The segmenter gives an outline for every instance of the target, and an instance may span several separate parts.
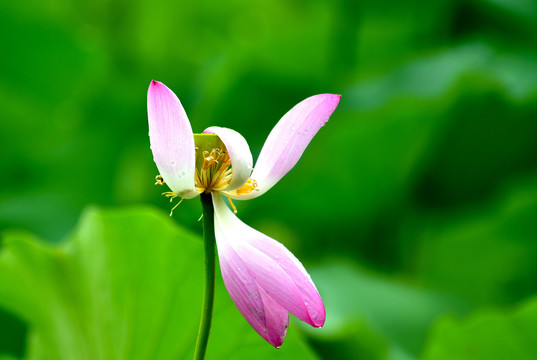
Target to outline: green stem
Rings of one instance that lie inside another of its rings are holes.
[[[205,256],[205,280],[204,299],[200,324],[196,347],[194,357],[195,360],[203,360],[205,356],[211,325],[213,311],[215,282],[215,243],[214,220],[214,212],[212,200],[210,193],[203,193],[200,195],[203,209],[203,232]]]

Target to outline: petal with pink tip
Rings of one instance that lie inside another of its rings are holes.
[[[278,182],[284,175],[294,167],[309,143],[322,126],[326,123],[340,101],[340,95],[328,94],[320,94],[308,98],[296,105],[288,112],[282,118],[270,133],[262,149],[251,177],[257,181],[258,191],[231,197],[238,199],[250,199],[262,195]]]
[[[292,280],[298,291],[307,311],[307,315],[298,316],[300,315],[290,310],[290,312],[302,320],[315,327],[322,327],[325,322],[325,310],[324,305],[319,293],[310,276],[302,264],[284,245],[269,237],[251,228],[250,229],[258,233],[258,236],[253,236],[246,238],[250,245],[264,254],[275,262]],[[230,211],[230,215],[234,216]]]
[[[238,309],[255,331],[271,344],[276,347],[280,347],[284,340],[288,326],[288,312],[267,295],[265,291],[261,289],[249,271],[245,263],[229,243],[219,222],[215,219],[215,229],[222,276],[226,287],[234,303]]]
[[[195,147],[192,129],[185,111],[176,95],[162,83],[153,80],[149,87],[147,100],[148,104],[149,134],[153,157],[159,171],[164,180],[173,192],[184,198],[192,198],[198,195],[195,189]]]
[[[215,222],[217,230],[217,241],[220,245],[219,237],[225,241],[242,260],[253,279],[266,294],[282,307],[300,319],[315,327],[323,326],[325,319],[325,311],[323,303],[317,290],[310,277],[300,262],[283,245],[243,223],[229,210],[220,196],[214,193],[213,200],[215,211]]]
[[[247,142],[241,134],[231,129],[213,126],[206,129],[203,133],[212,133],[217,135],[223,142],[229,154],[233,171],[231,181],[224,190],[228,191],[240,188],[250,177],[252,171],[253,161],[252,155]]]
[[[260,288],[260,294],[263,301],[265,312],[265,316],[267,331],[266,337],[262,335],[270,343],[277,348],[281,347],[287,334],[289,319],[288,311],[282,307],[267,294],[264,290]]]

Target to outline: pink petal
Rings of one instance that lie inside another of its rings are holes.
[[[265,142],[258,159],[254,167],[254,171],[251,177],[257,181],[259,191],[255,191],[242,195],[233,197],[239,199],[250,199],[261,195],[273,186],[290,170],[294,167],[309,143],[322,126],[326,123],[338,104],[341,96],[330,94],[323,94],[310,97],[302,101],[287,112],[273,129]]]
[[[249,228],[251,231],[256,232],[258,236],[250,236],[246,239],[252,247],[260,251],[277,264],[292,280],[308,313],[300,315],[298,312],[289,311],[300,319],[315,327],[322,327],[325,322],[325,310],[323,302],[311,278],[300,261],[282,244],[271,238],[253,229]],[[246,227],[248,225],[242,224]]]
[[[198,195],[195,189],[195,153],[193,132],[185,111],[176,95],[162,83],[153,80],[149,86],[148,97],[149,136],[154,159],[161,176],[173,192],[185,198],[192,198]]]
[[[253,165],[253,159],[247,142],[241,134],[231,129],[213,126],[206,129],[203,133],[212,133],[217,135],[222,141],[226,147],[229,154],[233,170],[231,183],[223,190],[229,191],[240,188],[250,177]]]
[[[265,312],[266,325],[268,330],[267,335],[267,341],[277,348],[281,347],[285,339],[287,333],[289,318],[288,311],[282,307],[269,296],[261,287],[259,292],[263,301]]]
[[[317,290],[310,277],[298,259],[281,244],[241,222],[227,207],[219,195],[213,194],[213,201],[215,208],[215,219],[217,239],[220,249],[220,243],[224,241],[233,249],[237,256],[241,258],[246,268],[259,287],[265,291],[268,296],[285,309],[312,326],[319,327],[323,325],[325,320],[325,311],[323,303]]]
[[[218,252],[222,276],[226,287],[234,303],[238,309],[255,331],[271,344],[277,348],[281,346],[285,337],[288,326],[288,312],[268,296],[259,286],[248,270],[244,262],[222,236],[217,236]],[[218,235],[222,230],[215,220],[215,230]]]

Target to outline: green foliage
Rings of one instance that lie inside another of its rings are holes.
[[[27,328],[21,320],[4,310],[0,308],[0,359],[2,359],[3,352],[15,355],[22,355],[25,350],[25,336]]]
[[[201,240],[182,228],[176,226],[162,214],[145,208],[118,211],[87,211],[76,230],[62,246],[48,246],[26,233],[14,232],[6,234],[0,258],[0,304],[27,321],[30,326],[26,359],[176,359],[191,358],[198,328],[203,287],[203,255]],[[313,354],[298,336],[297,329],[290,328],[288,339],[281,350],[274,349],[255,333],[235,308],[220,281],[218,285],[213,329],[209,344],[208,359],[250,359],[253,355],[257,358],[300,359],[316,359]]]
[[[255,161],[271,128],[285,112],[305,97],[326,92],[342,94],[340,105],[329,122],[320,130],[294,169],[268,193],[252,201],[236,202],[241,220],[285,244],[311,270],[328,308],[326,329],[306,333],[322,358],[411,359],[434,350],[427,334],[450,320],[434,321],[450,312],[460,315],[493,307],[500,313],[525,303],[537,293],[536,241],[537,195],[537,2],[531,0],[421,1],[301,0],[190,2],[28,0],[0,2],[0,34],[5,34],[0,59],[0,145],[0,229],[24,229],[53,244],[66,237],[86,206],[137,206],[150,203],[168,213],[171,207],[153,181],[158,172],[153,162],[147,134],[146,91],[151,79],[162,81],[178,94],[196,133],[212,125],[233,128],[246,137]],[[76,262],[58,260],[62,252],[71,260],[72,244],[53,251],[29,235],[9,231],[3,254],[21,255],[19,273],[25,279],[1,281],[0,351],[21,357],[27,343],[34,355],[48,336],[69,347],[85,341],[49,324],[72,323],[75,315],[89,318],[103,306],[102,325],[135,310],[127,306],[112,314],[114,293],[130,306],[150,306],[147,293],[131,299],[125,294],[133,288],[118,272],[79,288],[68,275],[54,283],[55,276],[64,275],[58,264],[74,269],[69,274],[92,279],[100,273],[83,273]],[[174,213],[174,219],[191,232],[200,233],[198,201],[184,201]],[[148,277],[168,265],[168,252],[156,250],[140,275],[140,282],[158,290],[164,283],[149,283]],[[199,298],[189,304],[184,321],[196,322],[201,296],[199,281],[189,280],[183,287]],[[141,341],[143,329],[135,329],[116,347],[126,346],[128,338],[141,353],[151,351],[151,341]],[[228,347],[227,354],[255,354],[259,339],[253,334],[248,346]],[[503,353],[495,335],[484,331],[479,344]],[[126,231],[121,244],[139,243],[144,232]],[[185,342],[183,327],[169,325],[178,345]],[[101,351],[111,341],[93,334],[87,341],[99,340],[93,351]],[[138,313],[147,327],[158,326],[158,318]],[[280,355],[291,348],[297,333],[292,328]],[[230,336],[226,321],[214,323],[223,338]],[[319,266],[332,258],[341,259],[350,266]],[[21,287],[29,281],[35,289],[33,297],[24,296]],[[131,266],[141,255],[131,249],[124,266]],[[39,315],[50,326],[39,331],[33,324]],[[241,319],[231,304],[224,316]],[[536,327],[529,318],[511,327]],[[82,243],[78,229],[70,240],[80,248]],[[79,260],[95,257],[76,251]],[[218,299],[229,299],[220,287]],[[86,331],[91,324],[76,322]],[[29,329],[28,342],[21,336]]]
[[[464,314],[470,309],[469,304],[450,295],[424,290],[395,279],[387,279],[360,271],[348,265],[334,264],[314,269],[312,273],[325,302],[329,320],[321,333],[309,331],[319,344],[335,342],[339,346],[329,347],[330,351],[324,354],[327,359],[333,353],[338,358],[393,359],[417,359],[420,353],[430,327],[440,315],[447,313]]]
[[[516,302],[517,299],[530,296],[537,291],[534,274],[537,273],[537,265],[534,260],[537,256],[537,244],[535,240],[535,216],[537,212],[537,188],[533,180],[527,184],[521,183],[515,190],[509,191],[485,211],[460,217],[442,218],[432,218],[427,227],[422,230],[420,254],[416,256],[418,273],[424,283],[434,286],[483,304],[502,304]]]
[[[427,360],[452,359],[468,360],[503,359],[533,359],[537,357],[537,349],[535,345],[535,330],[537,326],[537,301],[534,299],[513,310],[507,311],[478,311],[467,319],[463,320],[447,317],[439,321],[434,327],[423,358]]]

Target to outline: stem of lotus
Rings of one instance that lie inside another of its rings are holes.
[[[200,194],[203,211],[203,232],[205,256],[205,281],[204,298],[201,318],[194,358],[196,360],[203,360],[205,356],[208,342],[211,325],[213,311],[215,282],[215,242],[214,219],[214,212],[211,194],[205,192]]]

